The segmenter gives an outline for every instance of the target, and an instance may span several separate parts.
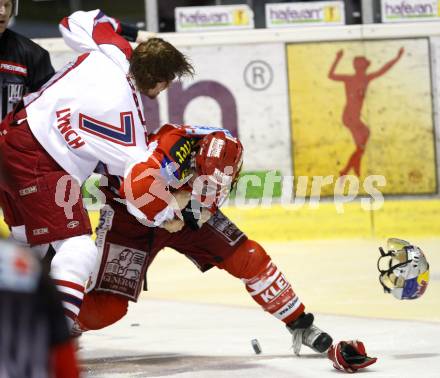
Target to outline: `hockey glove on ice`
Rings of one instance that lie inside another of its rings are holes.
[[[333,363],[334,368],[338,370],[344,371],[349,373],[353,373],[360,369],[364,368],[376,362],[377,358],[368,357],[364,345],[361,341],[353,340],[348,341],[343,341],[331,346],[327,353],[328,357]]]

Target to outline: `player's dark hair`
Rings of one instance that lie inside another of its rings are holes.
[[[137,87],[139,91],[144,92],[155,87],[158,82],[170,82],[176,78],[180,78],[186,75],[192,76],[194,73],[194,67],[188,62],[187,57],[169,43],[159,38],[152,38],[139,44],[134,50],[130,62],[130,73],[134,79]]]

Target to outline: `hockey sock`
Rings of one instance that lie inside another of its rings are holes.
[[[84,295],[84,287],[86,282],[89,278],[96,261],[97,250],[94,242],[89,235],[82,235],[51,243],[56,252],[52,260],[50,274],[62,296],[62,302],[69,328],[71,329],[80,310]]]
[[[304,312],[304,306],[294,292],[291,286],[282,273],[273,262],[269,262],[266,266],[264,270],[251,279],[243,279],[247,290],[255,301],[266,311],[287,324],[294,320]]]
[[[55,283],[58,290],[61,294],[62,306],[63,306],[69,329],[71,329],[78,314],[81,306],[84,294],[84,287],[80,285],[73,282],[54,279]]]
[[[83,304],[75,325],[78,331],[83,332],[89,330],[97,330],[108,326],[118,321],[127,313],[128,305],[128,300],[115,294],[98,292],[96,291],[92,291],[86,294],[84,298]]]
[[[305,308],[299,298],[294,292],[291,285],[259,244],[251,240],[242,243],[234,253],[222,263],[218,265],[219,268],[227,270],[230,274],[243,280],[247,290],[255,301],[266,311],[287,324],[298,318],[303,313]]]

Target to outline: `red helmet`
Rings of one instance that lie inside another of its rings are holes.
[[[203,176],[209,178],[210,183],[217,186],[216,192],[225,194],[227,188],[226,196],[234,186],[238,178],[242,165],[243,146],[238,139],[228,136],[223,132],[217,131],[205,136],[199,143],[200,148],[196,155],[195,162],[196,171],[198,176]],[[218,200],[223,200],[226,198],[218,198],[215,202],[219,205]]]

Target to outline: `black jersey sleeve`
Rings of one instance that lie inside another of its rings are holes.
[[[29,66],[29,71],[30,71],[28,87],[30,92],[33,92],[37,90],[54,75],[54,69],[51,63],[50,58],[48,51],[38,46],[39,47],[35,49],[31,58],[34,61]]]
[[[135,42],[136,41],[139,29],[135,26],[127,23],[120,22],[121,28],[121,35],[126,39],[131,42]]]

